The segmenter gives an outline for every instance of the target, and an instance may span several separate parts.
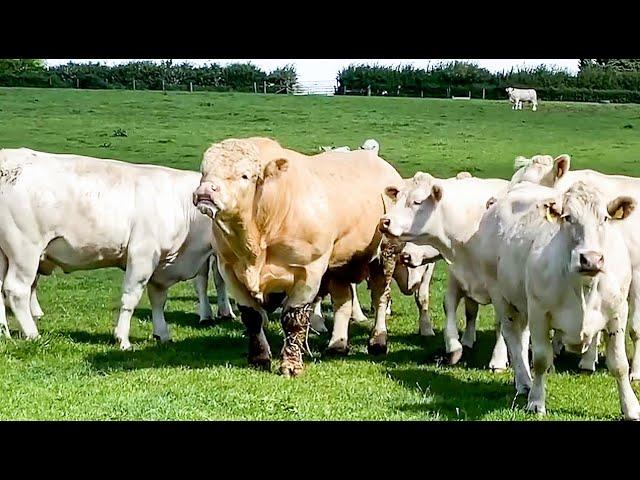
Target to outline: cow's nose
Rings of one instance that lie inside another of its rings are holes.
[[[580,263],[580,268],[581,272],[588,273],[596,273],[602,270],[604,266],[604,258],[601,253],[590,251],[580,253],[579,259]]]
[[[380,232],[384,233],[388,233],[390,225],[390,219],[386,218],[381,219],[381,220],[379,224],[379,228]]]

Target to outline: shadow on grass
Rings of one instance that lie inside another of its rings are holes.
[[[429,401],[400,405],[398,409],[405,411],[426,413],[431,412],[439,414],[445,420],[475,420],[480,419],[490,412],[503,409],[510,406],[514,396],[513,386],[509,383],[505,383],[503,378],[496,377],[488,380],[466,379],[456,378],[451,371],[444,369],[436,371],[432,371],[415,368],[397,368],[388,371],[390,378],[412,391],[418,389],[430,396]]]

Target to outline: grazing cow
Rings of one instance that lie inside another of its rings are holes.
[[[547,186],[552,186],[561,191],[565,191],[578,180],[595,185],[608,197],[613,198],[617,195],[625,195],[634,199],[636,203],[640,203],[640,179],[621,175],[608,175],[592,170],[570,170],[571,158],[567,155],[561,155],[555,158],[548,155],[538,155],[529,159],[522,157],[518,157],[515,162],[516,171],[511,182],[526,181]],[[631,368],[631,380],[640,382],[640,244],[638,240],[638,233],[640,229],[640,215],[633,215],[619,226],[629,252],[632,269],[632,282],[630,287],[629,302],[630,313],[629,326],[630,335],[634,345],[634,350]],[[581,368],[595,370],[595,362],[590,362],[581,363]]]
[[[396,205],[380,220],[380,230],[392,238],[435,248],[449,264],[448,286],[444,304],[447,320],[444,334],[449,363],[453,364],[460,360],[464,345],[471,347],[475,340],[475,320],[478,305],[467,310],[468,327],[460,344],[456,318],[457,306],[462,298],[467,297],[477,304],[489,304],[491,300],[485,279],[472,259],[474,248],[491,249],[492,245],[479,245],[472,241],[490,200],[500,197],[507,190],[508,181],[499,179],[459,178],[438,179],[420,171],[413,177],[413,186],[409,183],[402,187],[392,183],[384,192],[394,200]],[[497,340],[490,363],[492,370],[505,370],[508,363],[506,346],[500,332],[500,322],[496,321]]]
[[[505,89],[509,97],[510,102],[513,103],[512,109],[517,109],[522,110],[522,106],[523,102],[527,102],[532,104],[532,110],[536,112],[538,103],[537,98],[537,93],[535,89],[522,89],[510,87]]]
[[[121,349],[130,349],[129,334],[130,319],[146,285],[152,309],[153,335],[161,341],[170,340],[170,333],[163,316],[168,288],[176,282],[196,277],[195,283],[200,303],[200,318],[202,322],[212,317],[206,290],[210,258],[213,253],[210,239],[211,221],[201,215],[191,203],[191,194],[201,178],[198,173],[150,165],[141,165],[69,154],[52,154],[22,148],[0,150],[0,280],[3,292],[26,338],[35,339],[40,335],[33,317],[41,314],[34,291],[38,273],[49,275],[56,266],[67,272],[117,266],[125,271],[121,304],[115,335]],[[233,316],[225,291],[217,281],[219,314]],[[9,335],[3,303],[0,307],[0,326]]]
[[[351,283],[357,283],[369,277],[376,310],[376,323],[369,342],[369,353],[386,352],[386,332],[385,311],[397,254],[396,246],[386,244],[376,226],[387,207],[382,192],[387,184],[401,182],[401,177],[391,165],[370,151],[330,152],[309,156],[284,148],[274,140],[263,138],[230,139],[214,144],[205,152],[201,168],[203,176],[200,185],[194,193],[193,203],[204,213],[213,218],[213,230],[221,273],[232,296],[239,305],[249,338],[249,363],[270,369],[271,352],[262,327],[268,311],[279,306],[284,298],[282,324],[285,335],[280,372],[286,376],[296,376],[303,371],[303,352],[313,301],[319,296],[330,292],[334,308],[334,328],[328,350],[346,353],[348,322],[352,309]]]
[[[607,365],[617,382],[623,416],[628,419],[640,419],[640,406],[629,381],[629,366],[626,358],[624,336],[628,308],[626,300],[631,280],[629,256],[619,225],[634,210],[635,200],[625,196],[608,197],[593,186],[582,182],[576,182],[564,194],[559,190],[528,183],[517,185],[490,207],[479,229],[479,236],[498,244],[495,294],[502,299],[494,299],[494,306],[503,323],[503,333],[508,344],[515,373],[517,393],[524,393],[530,388],[527,410],[545,414],[545,375],[553,360],[553,351],[549,333],[553,329],[559,332],[563,343],[570,352],[585,353],[595,344],[601,330],[607,330]],[[529,326],[533,356],[533,386],[530,378],[528,358]]]

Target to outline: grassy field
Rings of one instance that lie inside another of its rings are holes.
[[[202,329],[197,326],[196,299],[191,283],[183,283],[171,289],[166,313],[175,342],[159,346],[151,338],[151,315],[146,294],[132,320],[133,352],[120,352],[112,339],[112,324],[119,299],[122,272],[113,269],[41,278],[38,295],[45,314],[39,326],[43,337],[38,341],[0,340],[0,419],[297,419],[528,420],[536,418],[523,411],[521,402],[513,406],[512,373],[493,374],[486,369],[492,349],[491,307],[482,307],[477,347],[466,363],[453,367],[437,367],[432,358],[442,347],[444,269],[439,264],[432,284],[431,311],[439,335],[427,340],[417,337],[417,313],[413,299],[401,296],[394,284],[394,313],[389,322],[390,353],[382,359],[366,355],[367,326],[351,327],[352,352],[346,359],[320,358],[328,334],[310,339],[316,359],[308,359],[305,375],[293,380],[247,368],[244,332],[240,320]],[[374,137],[381,143],[381,155],[406,176],[420,170],[447,177],[464,169],[480,177],[509,177],[515,155],[570,153],[574,168],[594,167],[608,173],[640,174],[640,106],[541,103],[538,112],[511,110],[507,102],[377,98],[319,98],[245,94],[183,93],[17,89],[0,89],[0,147],[26,147],[54,152],[67,152],[196,170],[207,144],[227,137],[270,136],[291,148],[310,153],[320,145],[360,145],[364,139]],[[568,356],[559,360],[548,382],[547,419],[616,419],[620,417],[615,383],[601,361],[597,372],[588,376],[577,372],[578,357]],[[270,323],[267,334],[274,352],[279,352],[282,342],[279,322]],[[360,300],[368,307],[368,293],[360,286]],[[127,136],[112,136],[116,129],[126,130]],[[15,333],[18,327],[11,316],[10,323]]]

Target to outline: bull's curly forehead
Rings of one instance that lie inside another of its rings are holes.
[[[270,146],[280,146],[276,141],[267,138],[256,137],[244,139],[226,139],[221,142],[212,144],[204,153],[201,165],[201,173],[205,176],[212,172],[218,175],[227,177],[246,172],[257,174],[265,167],[265,160],[263,155],[261,155],[261,147]]]

